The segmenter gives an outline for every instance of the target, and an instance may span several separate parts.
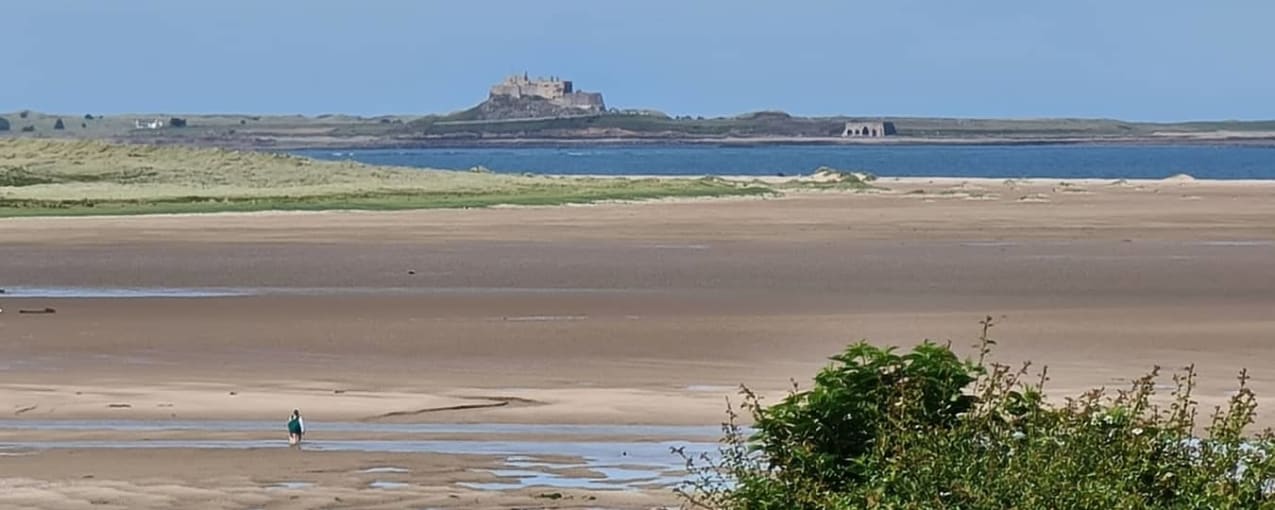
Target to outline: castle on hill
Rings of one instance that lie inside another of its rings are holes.
[[[502,97],[516,99],[532,97],[547,100],[556,105],[590,111],[605,111],[605,104],[601,93],[578,91],[574,89],[573,82],[555,77],[531,79],[526,73],[522,75],[511,75],[490,88],[490,98]]]

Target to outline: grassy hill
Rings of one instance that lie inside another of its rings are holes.
[[[780,112],[760,112],[733,117],[706,118],[670,117],[658,112],[616,112],[565,117],[495,120],[471,120],[475,113],[469,110],[452,116],[421,118],[398,128],[399,132],[428,135],[455,135],[459,134],[552,137],[641,136],[654,137],[669,137],[782,136],[824,137],[840,135],[845,120],[828,118],[799,118]]]
[[[114,144],[95,141],[0,139],[0,216],[110,214],[282,210],[435,208],[440,207],[478,207],[502,204],[543,205],[675,197],[742,195],[768,193],[768,188],[707,179],[601,179],[503,175],[474,172],[377,167],[348,162],[324,162],[290,155],[167,146]]]

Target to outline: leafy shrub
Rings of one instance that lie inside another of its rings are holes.
[[[771,462],[786,467],[776,475],[782,480],[813,480],[824,486],[840,490],[864,480],[866,465],[858,462],[876,446],[878,431],[892,419],[904,419],[934,426],[951,426],[959,413],[969,411],[973,398],[961,392],[973,379],[973,370],[964,364],[949,350],[931,343],[924,343],[906,356],[861,342],[830,358],[836,363],[817,374],[812,390],[797,393],[769,408],[758,408],[755,414],[757,433],[754,437],[755,445]],[[917,404],[901,408],[895,404],[903,398]],[[907,417],[890,415],[897,410],[917,414]]]
[[[35,126],[29,125],[21,128],[21,132],[33,132],[36,130]]]
[[[11,124],[6,118],[0,117],[0,131],[6,131],[10,130]]]
[[[53,127],[54,130],[63,130],[65,129],[65,125],[62,119],[60,118],[58,119],[57,119]]]
[[[169,119],[168,125],[171,127],[178,128],[187,127],[187,119],[174,117]]]
[[[26,119],[30,116],[30,111],[28,110],[24,110],[19,113],[19,117],[22,119]]]
[[[85,120],[93,120],[96,118],[91,114],[85,114],[83,118]]]
[[[1255,436],[1244,433],[1255,417],[1256,402],[1244,372],[1229,404],[1216,410],[1203,435],[1196,433],[1197,404],[1192,398],[1196,375],[1190,366],[1175,376],[1169,404],[1156,404],[1158,369],[1119,392],[1092,391],[1054,406],[1044,399],[1045,373],[1033,383],[1024,382],[1028,367],[1017,370],[985,361],[990,349],[990,317],[984,323],[983,345],[978,361],[959,361],[949,348],[925,342],[906,355],[861,343],[851,346],[816,376],[813,389],[796,391],[769,408],[745,388],[741,409],[756,423],[751,434],[739,425],[737,411],[732,408],[719,458],[686,459],[694,478],[678,491],[689,506],[717,509],[990,509],[1013,508],[1089,509],[1093,508],[1170,509],[1275,508],[1275,438],[1269,430]]]

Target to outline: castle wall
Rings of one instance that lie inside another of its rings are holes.
[[[518,85],[506,83],[501,83],[491,87],[490,92],[490,96],[499,96],[522,97],[522,89]]]
[[[559,99],[565,95],[565,87],[563,82],[545,82],[541,81],[532,83],[524,90],[524,94],[534,95],[549,99]]]
[[[572,83],[558,80],[533,80],[518,76],[512,76],[507,78],[502,82],[491,87],[490,92],[493,96],[497,95],[514,97],[535,96],[553,100],[559,99],[572,90]]]
[[[606,108],[601,93],[577,92],[573,92],[562,97],[560,103],[566,106],[602,110]]]

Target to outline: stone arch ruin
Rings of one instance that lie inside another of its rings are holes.
[[[896,131],[892,122],[847,122],[841,135],[843,137],[865,137],[874,138],[895,135]]]

